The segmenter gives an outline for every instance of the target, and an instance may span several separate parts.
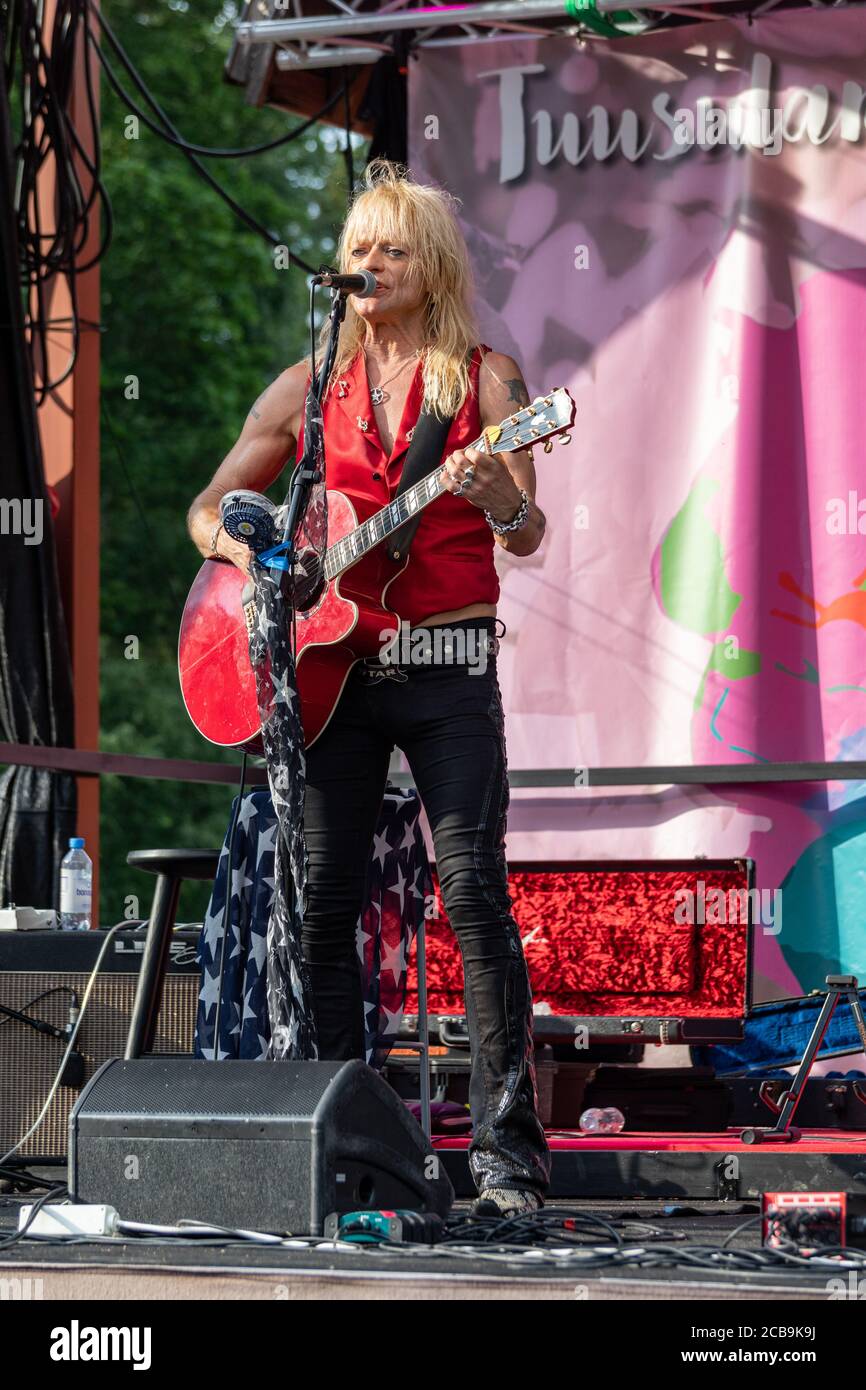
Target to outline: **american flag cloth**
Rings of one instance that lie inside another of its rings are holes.
[[[242,798],[230,866],[228,831],[199,943],[202,982],[197,1013],[194,1046],[196,1056],[213,1060],[223,914],[230,883],[230,902],[218,1053],[219,1058],[263,1059],[269,1057],[270,1029],[267,1001],[267,931],[275,894],[278,823],[269,791],[257,790]],[[420,803],[415,791],[396,788],[388,784],[369,860],[364,907],[355,926],[364,1000],[366,1061],[379,1069],[385,1061],[400,1029],[406,994],[406,964],[416,932],[433,902],[432,879],[420,823]]]
[[[306,764],[292,641],[291,606],[283,599],[281,570],[268,568],[253,557],[250,568],[255,590],[255,617],[249,633],[249,655],[255,677],[258,711],[272,803],[277,819],[273,897],[267,934],[267,1003],[270,1037],[268,1056],[274,1060],[312,1060],[318,1056],[312,992],[301,949],[301,929],[308,860],[303,828]]]
[[[313,390],[308,389],[305,404],[305,448],[297,469],[312,476],[288,571],[272,567],[273,551],[265,562],[256,554],[251,555],[255,618],[249,634],[249,655],[256,682],[257,703],[271,796],[277,819],[273,897],[267,937],[267,1002],[270,1042],[267,1056],[275,1060],[314,1060],[318,1054],[311,987],[301,951],[301,927],[308,863],[303,824],[305,793],[305,754],[294,658],[293,613],[311,607],[325,583],[328,521],[322,410]],[[278,514],[281,526],[287,527],[293,493]]]

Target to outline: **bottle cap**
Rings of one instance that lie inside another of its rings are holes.
[[[80,849],[84,848],[85,844],[84,838],[74,837],[69,839],[69,848],[74,849]]]

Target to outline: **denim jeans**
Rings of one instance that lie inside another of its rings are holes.
[[[307,752],[305,830],[309,861],[303,935],[323,1060],[364,1056],[363,1004],[354,930],[361,910],[370,853],[394,745],[405,753],[431,828],[442,898],[463,957],[466,1012],[471,1051],[470,1106],[474,1131],[468,1160],[477,1189],[503,1185],[544,1193],[549,1183],[550,1155],[538,1114],[532,1031],[532,1003],[527,968],[507,886],[504,836],[509,795],[502,706],[494,653],[483,664],[410,664],[403,649],[398,679],[355,665],[328,726]],[[473,628],[482,640],[493,636],[495,619],[474,619],[448,624],[449,630]]]

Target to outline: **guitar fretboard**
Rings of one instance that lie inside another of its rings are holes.
[[[397,497],[390,503],[327,550],[324,569],[326,580],[334,579],[356,561],[445,491],[441,478],[443,467],[441,463],[437,468]],[[480,451],[487,451],[483,434],[470,447]]]

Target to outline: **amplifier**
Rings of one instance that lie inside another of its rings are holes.
[[[0,1003],[62,1028],[67,1025],[73,992],[81,1001],[104,938],[102,931],[68,932],[56,931],[0,932]],[[35,1121],[54,1078],[66,1045],[0,1014],[0,1154],[12,1147]],[[78,1035],[77,1046],[85,1061],[85,1082],[108,1059],[124,1052],[145,937],[145,928],[117,934],[105,958]],[[161,1054],[192,1054],[193,1034],[200,983],[196,954],[198,929],[179,929],[174,931],[153,1052]],[[18,1157],[37,1162],[66,1159],[69,1115],[80,1092],[61,1085],[43,1123]]]
[[[447,1216],[455,1195],[443,1166],[405,1104],[374,1070],[361,1061],[257,1061],[146,1058],[107,1062],[81,1094],[70,1119],[69,1191],[80,1202],[113,1205],[124,1220],[163,1225],[190,1219],[221,1226],[300,1235],[322,1235],[327,1216],[361,1210],[412,1209]]]

